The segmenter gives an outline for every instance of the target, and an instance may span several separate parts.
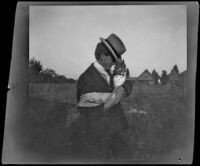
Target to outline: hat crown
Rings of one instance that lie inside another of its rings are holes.
[[[126,48],[124,44],[120,38],[116,35],[115,34],[111,34],[106,40],[108,43],[112,48],[117,55],[117,56],[121,56],[126,50]]]
[[[110,51],[112,57],[113,56],[117,62],[120,62],[121,60],[121,56],[126,50],[126,48],[124,44],[120,38],[116,35],[114,34],[112,34],[105,39],[101,37],[100,38],[101,41],[108,50]]]

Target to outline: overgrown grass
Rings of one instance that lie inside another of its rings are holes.
[[[179,96],[165,95],[145,95],[137,94],[134,98],[130,98],[126,101],[124,101],[129,107],[138,109],[139,110],[143,110],[147,112],[146,114],[129,114],[128,117],[135,144],[138,144],[146,155],[146,157],[143,156],[143,159],[160,159],[164,156],[179,148],[184,146],[186,135],[188,131],[188,121],[187,117],[188,113],[186,109],[186,103],[184,97]]]
[[[184,98],[180,96],[168,95],[152,95],[138,94],[121,101],[130,125],[129,136],[130,143],[133,144],[136,152],[134,155],[134,160],[157,160],[177,149],[185,145],[185,135],[187,132],[187,124],[188,120],[187,117],[188,113],[185,104],[186,103]],[[66,119],[76,109],[76,105],[68,103],[48,102],[48,101],[35,98],[30,98],[29,109],[29,117],[32,128],[30,129],[28,134],[27,145],[32,151],[43,155],[52,160],[58,158],[61,156],[66,159],[72,157],[72,142],[70,139],[70,127],[66,129]],[[128,113],[128,110],[133,109],[142,110],[146,112],[146,114],[132,113]]]

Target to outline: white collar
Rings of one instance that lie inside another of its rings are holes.
[[[101,74],[105,75],[107,80],[108,84],[110,83],[110,77],[102,65],[100,65],[98,61],[95,61],[93,64],[94,66],[100,73]]]

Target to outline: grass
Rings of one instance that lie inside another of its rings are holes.
[[[187,118],[188,113],[185,106],[184,98],[179,96],[155,95],[136,95],[136,98],[129,98],[127,102],[129,106],[144,110],[148,113],[144,115],[129,115],[130,122],[130,127],[133,132],[136,144],[142,142],[143,148],[147,155],[150,159],[155,158],[160,159],[166,154],[170,153],[174,150],[183,147],[185,142],[185,135],[188,133],[187,126],[188,119]]]
[[[165,155],[170,154],[175,150],[179,149],[184,146],[186,140],[185,136],[188,130],[187,126],[188,118],[187,120],[188,111],[186,109],[184,97],[167,94],[163,95],[152,95],[138,94],[122,100],[122,104],[124,108],[126,116],[129,122],[129,131],[128,138],[134,149],[133,159],[141,161],[157,160],[161,160]],[[29,120],[31,127],[27,133],[26,145],[30,151],[44,157],[47,160],[53,161],[58,160],[65,160],[73,158],[73,153],[71,135],[72,128],[70,127],[66,128],[66,123],[67,117],[71,116],[73,111],[77,109],[74,104],[66,103],[50,102],[48,101],[30,97],[29,108]],[[127,110],[134,109],[146,111],[146,114],[132,113],[128,113]]]

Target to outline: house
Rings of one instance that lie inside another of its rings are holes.
[[[183,72],[179,74],[179,85],[183,86],[184,90],[184,96],[188,95],[187,94],[187,70],[183,71]]]
[[[154,84],[155,82],[155,81],[151,73],[146,69],[144,72],[139,75],[135,81],[138,83],[143,84]]]
[[[168,76],[168,84],[174,84],[178,85],[179,83],[179,73],[178,73],[174,71],[172,71]]]
[[[183,72],[179,74],[179,84],[184,86],[185,84],[186,86],[187,78],[187,70],[183,71]]]

